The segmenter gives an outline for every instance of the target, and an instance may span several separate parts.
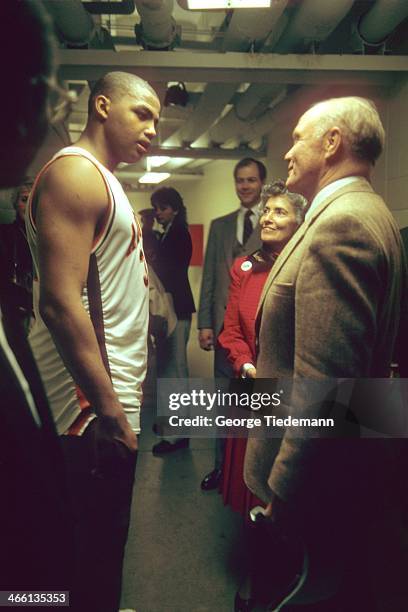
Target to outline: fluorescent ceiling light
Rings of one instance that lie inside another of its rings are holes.
[[[167,156],[151,156],[147,158],[147,166],[152,168],[156,167],[156,168],[161,166],[167,163],[171,158]]]
[[[187,0],[189,10],[190,9],[202,10],[209,9],[225,9],[248,8],[271,8],[271,0]]]
[[[153,184],[157,184],[165,180],[170,177],[170,173],[152,172],[147,172],[137,181],[140,183]]]

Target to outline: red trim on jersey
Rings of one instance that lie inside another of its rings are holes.
[[[76,388],[76,393],[79,405],[81,410],[84,410],[90,407],[90,403],[85,396],[81,389],[76,385],[75,390]]]
[[[53,163],[54,159],[51,159],[40,171],[37,175],[34,181],[32,189],[29,196],[28,205],[28,217],[34,231],[36,231],[36,227],[32,207],[35,191],[40,179],[51,164]]]
[[[88,407],[84,407],[81,412],[74,421],[71,425],[67,431],[67,435],[79,435],[87,424],[92,418],[94,414],[88,402]]]
[[[105,368],[111,379],[111,376],[108,355],[106,346],[101,293],[101,288],[100,283],[99,272],[97,264],[96,256],[94,253],[90,255],[87,282],[87,289],[89,309],[89,313],[97,339],[100,352]]]

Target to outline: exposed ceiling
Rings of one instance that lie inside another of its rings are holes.
[[[71,139],[75,140],[85,125],[89,85],[109,70],[126,70],[147,79],[156,89],[163,102],[168,85],[184,84],[188,97],[186,106],[165,106],[159,124],[159,132],[151,154],[165,156],[170,159],[160,167],[161,171],[188,177],[201,173],[204,165],[216,159],[239,159],[245,156],[265,157],[268,133],[290,119],[290,110],[297,106],[304,107],[320,97],[342,93],[382,92],[386,96],[408,73],[408,0],[273,0],[270,9],[239,9],[227,11],[187,11],[187,0],[125,0],[90,2],[86,0],[43,0],[53,18],[60,43],[60,77],[66,86],[77,91],[78,101],[66,124]],[[134,186],[147,165],[145,161],[119,169],[120,178]]]

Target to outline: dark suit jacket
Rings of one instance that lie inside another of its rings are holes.
[[[220,333],[224,320],[225,309],[227,302],[230,277],[230,269],[235,258],[239,256],[248,255],[261,247],[260,232],[259,226],[255,229],[244,247],[238,244],[236,239],[238,210],[237,211],[213,220],[211,224],[207,243],[200,295],[200,302],[198,314],[198,329],[207,328],[213,329],[216,336]]]
[[[152,264],[153,268],[163,284],[167,292],[172,295],[176,314],[178,319],[185,319],[190,317],[195,310],[194,301],[188,277],[188,269],[192,253],[192,241],[187,226],[177,224],[173,223],[168,232],[162,239],[158,246],[156,259]]]
[[[399,374],[401,378],[408,378],[408,344],[407,340],[408,336],[408,316],[401,319],[394,355],[394,360],[398,365]],[[401,236],[404,247],[406,260],[408,263],[408,227],[401,229]],[[406,307],[408,310],[408,303]]]

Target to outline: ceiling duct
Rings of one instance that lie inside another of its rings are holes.
[[[58,34],[66,44],[72,47],[83,47],[89,44],[95,34],[95,25],[93,20],[89,13],[84,8],[84,6],[80,0],[58,0],[58,2],[51,0],[43,0],[43,3],[51,16]]]
[[[288,0],[276,0],[269,9],[256,9],[234,10],[222,43],[221,51],[239,51],[244,52],[251,49],[256,50],[260,48],[272,30],[286,7]]]
[[[370,10],[361,18],[358,27],[358,32],[364,43],[371,45],[382,44],[393,31],[404,19],[408,17],[408,0],[377,0]]]
[[[265,112],[273,103],[274,98],[281,98],[282,92],[286,92],[286,88],[281,85],[263,84],[252,84],[239,98],[233,109],[216,123],[210,130],[210,140],[215,144],[220,144],[224,143],[231,138],[235,138],[242,130],[246,131],[247,125]]]
[[[237,138],[242,142],[252,142],[252,137],[261,138],[268,130],[268,123],[272,108],[282,101],[286,94],[286,88],[279,85],[263,84],[257,84],[249,87],[247,91],[243,94],[233,109],[215,125],[210,129],[210,141],[216,144],[225,143],[232,138]],[[284,6],[280,4],[281,12],[276,13],[275,26],[279,29],[279,23],[288,23],[274,50],[284,52],[292,52],[305,45],[305,40],[322,40],[330,34],[351,8],[354,0],[339,0],[334,3],[325,3],[325,0],[304,0],[292,17],[288,18],[287,12],[282,13]],[[273,38],[273,30],[269,38]],[[254,120],[259,118],[259,122]]]
[[[106,1],[96,1],[84,2],[83,4],[86,9],[89,13],[99,15],[103,14],[118,15],[129,15],[133,13],[135,9],[135,4],[134,0],[121,0],[120,2]]]
[[[270,108],[254,121],[242,121],[236,126],[236,130],[233,136],[240,144],[247,144],[253,141],[261,139],[266,134],[271,131],[272,126],[271,117],[275,115],[275,106],[279,105],[286,99],[286,87],[282,87],[277,88],[273,103],[270,103]],[[210,132],[210,136],[212,137],[212,132]]]
[[[221,88],[219,83],[208,84],[197,106],[191,116],[180,129],[171,136],[162,144],[166,146],[179,146],[187,144],[196,143],[200,136],[205,135],[204,142],[210,138],[205,133],[212,125],[220,115],[236,91],[238,84],[223,84]],[[285,8],[288,0],[277,0],[270,9],[265,9],[234,11],[225,36],[222,47],[223,51],[247,51],[254,41],[260,42],[266,39]],[[252,96],[243,101],[240,112],[250,114],[261,105],[265,104],[265,92],[270,86],[256,88]],[[233,125],[229,130],[234,130]]]
[[[174,146],[189,145],[194,141],[213,124],[234,94],[237,88],[237,84],[233,83],[225,83],[221,85],[218,83],[209,83],[202,94],[196,107],[191,117],[185,122],[183,126],[162,143],[165,146]]]
[[[379,98],[384,95],[382,87],[370,86],[363,83],[344,84],[336,85],[323,83],[319,85],[307,85],[299,87],[288,96],[272,110],[267,111],[256,123],[250,126],[247,133],[243,137],[243,141],[251,142],[255,138],[270,133],[269,146],[276,145],[281,151],[284,140],[287,147],[291,141],[290,135],[302,115],[313,105],[326,99],[352,95],[356,96],[367,97],[374,100],[378,106]]]
[[[280,53],[288,53],[300,51],[312,43],[321,41],[327,38],[345,16],[353,5],[354,0],[338,0],[330,2],[326,0],[304,0],[297,9],[296,9],[287,26],[283,32],[276,45],[273,47],[273,52]],[[263,49],[263,51],[270,51],[271,49]]]
[[[136,6],[142,23],[135,25],[135,31],[137,42],[142,45],[145,49],[154,50],[166,50],[173,49],[178,42],[178,37],[176,29],[176,24],[172,16],[173,8],[173,0],[136,0]]]
[[[317,88],[314,86],[303,86],[297,88],[291,95],[276,101],[275,107],[270,109],[254,123],[250,124],[246,124],[240,135],[241,142],[248,143],[260,138],[273,131],[275,135],[280,128],[283,128],[285,132],[295,126],[296,122],[295,117],[297,118],[312,104],[326,96],[322,95],[328,90],[324,88]]]

